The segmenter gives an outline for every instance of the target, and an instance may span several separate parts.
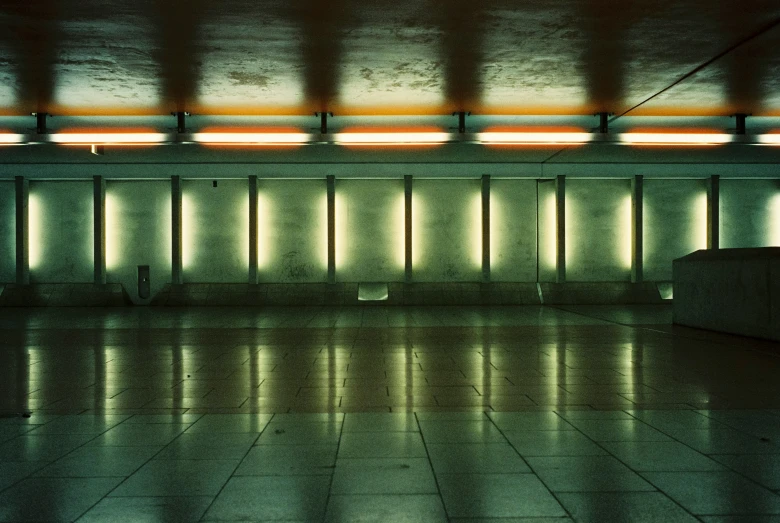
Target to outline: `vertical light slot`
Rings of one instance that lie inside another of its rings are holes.
[[[482,195],[478,192],[472,199],[470,207],[470,238],[469,238],[472,262],[475,267],[482,268]]]
[[[693,251],[707,248],[708,210],[708,199],[705,191],[697,196],[694,205],[694,218],[693,237],[691,240]]]
[[[345,199],[342,194],[336,193],[334,198],[335,210],[335,264],[337,269],[342,269],[346,261],[347,245],[348,240],[349,210]]]
[[[768,242],[768,246],[776,247],[780,247],[780,193],[777,193],[770,199],[768,216],[769,222],[767,230],[769,234]]]
[[[421,259],[421,253],[423,252],[422,217],[422,213],[424,209],[424,203],[418,195],[412,194],[412,262],[413,268],[417,267]]]
[[[196,231],[195,212],[194,205],[190,197],[183,193],[181,198],[182,212],[182,232],[182,265],[183,269],[190,268],[193,264],[195,253],[195,237]]]
[[[28,249],[29,269],[37,269],[41,263],[43,254],[42,221],[42,207],[40,199],[36,194],[30,193],[28,200]]]
[[[110,193],[106,193],[105,198],[105,238],[106,260],[106,269],[111,270],[116,268],[119,262],[119,242],[118,235],[120,230],[118,227],[118,217],[121,210],[118,205],[116,197]]]
[[[621,204],[619,216],[619,229],[620,239],[619,243],[620,247],[619,258],[627,269],[632,269],[632,243],[633,235],[632,224],[633,220],[632,213],[632,195],[627,195],[623,200]]]
[[[571,216],[575,214],[575,206],[572,201],[572,199],[566,195],[564,203],[565,231],[564,230],[565,244],[565,259],[566,267],[569,267],[573,258],[574,249],[572,247],[574,243],[573,238],[572,230],[574,226]],[[556,246],[556,252],[557,250],[557,244]]]
[[[327,193],[322,196],[320,201],[319,210],[320,219],[319,222],[320,225],[318,234],[320,241],[320,254],[322,267],[326,269],[328,268],[328,208]]]
[[[394,206],[393,226],[395,229],[393,232],[394,244],[393,251],[395,255],[394,257],[398,267],[405,268],[405,235],[406,231],[405,224],[405,194],[401,193]]]
[[[168,227],[163,227],[164,235],[163,242],[164,249],[167,254],[167,259],[169,262],[169,270],[172,265],[172,251],[173,235],[172,212],[172,199],[169,197],[165,199],[163,216],[167,217]]]
[[[250,249],[249,230],[249,198],[243,198],[243,205],[242,203],[243,210],[240,223],[242,231],[241,238],[241,251],[242,259],[244,259],[246,264],[247,271],[249,267],[249,253]]]
[[[498,263],[499,259],[498,255],[500,242],[501,241],[500,234],[502,221],[503,217],[501,213],[501,203],[493,191],[491,191],[490,200],[490,262],[491,270],[497,268],[500,264]]]
[[[547,231],[544,237],[544,245],[543,249],[545,262],[548,268],[555,269],[557,262],[557,209],[555,192],[551,192],[544,200],[544,213]]]
[[[268,265],[270,258],[270,219],[271,211],[270,202],[267,196],[263,194],[258,194],[257,213],[257,250],[257,260],[258,268],[264,268]]]

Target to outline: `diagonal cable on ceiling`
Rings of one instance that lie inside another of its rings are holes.
[[[746,43],[771,30],[780,25],[780,17],[763,26],[756,31],[738,41],[716,55],[685,74],[668,86],[650,96],[621,113],[611,118],[610,123],[634,110],[686,80],[718,60]]]

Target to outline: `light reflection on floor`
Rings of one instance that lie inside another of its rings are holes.
[[[237,309],[4,309],[0,321],[0,410],[10,416],[0,419],[0,521],[50,520],[111,521],[283,520],[312,521],[485,521],[502,518],[568,518],[578,521],[733,521],[767,521],[780,511],[780,406],[777,345],[671,326],[668,306],[634,307],[357,308]]]

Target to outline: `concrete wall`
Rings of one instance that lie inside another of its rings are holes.
[[[15,186],[13,181],[0,181],[0,283],[9,283],[15,281]]]
[[[380,282],[403,281],[405,256],[404,245],[404,180],[394,180],[349,180],[337,181],[336,190],[336,267],[338,280],[349,282]]]
[[[537,275],[537,200],[535,180],[502,179],[491,179],[491,280],[507,282],[535,282]]]
[[[322,180],[259,180],[259,205],[258,209],[259,221],[259,249],[258,261],[260,281],[286,283],[321,282],[327,281],[327,215],[326,182]]]
[[[566,273],[567,281],[626,281],[630,280],[631,258],[631,191],[630,180],[594,180],[572,179],[566,181]]]
[[[537,180],[537,203],[538,237],[537,245],[538,261],[538,282],[556,282],[556,257],[557,253],[556,238],[556,201],[555,182],[551,180]]]
[[[244,283],[248,281],[249,252],[249,214],[248,183],[247,179],[229,180],[218,180],[216,188],[210,180],[184,180],[182,184],[182,242],[183,278],[185,282]]]
[[[413,232],[413,248],[414,280],[425,282],[448,282],[481,281],[481,181],[464,179],[442,180],[414,180],[414,202],[413,209],[415,225]]]
[[[137,266],[142,265],[150,265],[151,293],[152,297],[171,281],[171,181],[119,181],[107,180],[106,185],[106,247],[107,281],[111,283],[121,283],[132,300],[136,303],[144,303],[151,300],[141,300],[138,295]]]
[[[644,184],[644,279],[648,281],[672,281],[672,261],[696,250],[706,248],[707,242],[707,207],[706,182],[702,180],[661,180],[645,179]]]
[[[93,205],[93,181],[31,181],[29,185],[30,204],[29,209],[30,279],[31,283],[61,283],[92,282],[94,278],[93,250],[94,246]]]
[[[732,248],[780,246],[780,182],[776,180],[731,180],[725,179],[720,181],[720,220],[721,248]]]

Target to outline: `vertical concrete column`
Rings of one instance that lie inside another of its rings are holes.
[[[412,226],[413,212],[412,194],[413,188],[413,177],[410,175],[405,175],[404,178],[404,211],[405,248],[405,282],[410,283],[413,277],[412,251],[413,247],[413,237],[412,239],[413,230]]]
[[[491,249],[490,224],[490,175],[483,175],[481,179],[481,195],[482,207],[481,205],[482,217],[481,221],[482,227],[482,281],[485,283],[490,282],[491,276],[491,262],[490,253]]]
[[[183,282],[182,271],[182,189],[180,176],[171,176],[171,201],[172,217],[171,221],[172,231],[172,278],[171,280],[172,284],[180,284]]]
[[[256,175],[251,175],[248,179],[249,215],[249,263],[248,284],[258,284],[258,179]]]
[[[719,204],[720,200],[719,193],[719,186],[720,176],[714,175],[708,179],[707,196],[707,249],[719,249]]]
[[[18,176],[15,179],[16,241],[16,283],[22,285],[26,285],[30,283],[29,267],[29,183],[24,177]]]
[[[639,283],[643,281],[643,176],[637,175],[632,180],[632,200],[631,231],[632,237],[631,250],[632,261],[631,280],[634,283]]]
[[[566,228],[565,199],[565,176],[559,175],[555,179],[556,202],[556,283],[564,283],[566,280],[566,236],[565,232]]]
[[[101,176],[93,176],[93,208],[94,230],[94,284],[106,284],[106,230],[105,226],[106,214],[105,192],[106,186],[105,179]]]
[[[335,215],[335,176],[329,174],[326,178],[327,188],[327,216],[328,256],[328,266],[327,279],[328,283],[332,284],[336,282],[336,269],[335,265],[336,245],[335,230],[336,232]]]

